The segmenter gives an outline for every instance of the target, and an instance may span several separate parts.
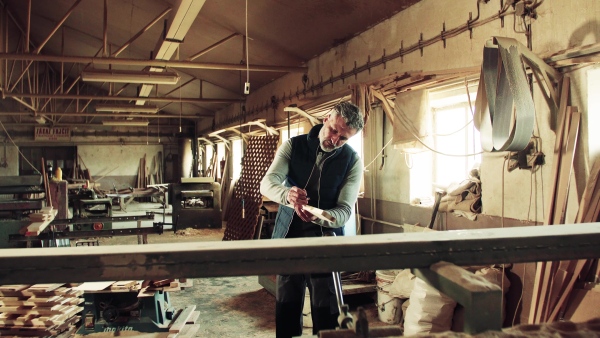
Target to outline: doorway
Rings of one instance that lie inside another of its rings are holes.
[[[19,176],[37,174],[37,171],[42,172],[41,162],[43,157],[45,164],[46,171],[51,167],[53,172],[60,167],[62,171],[62,175],[64,179],[72,178],[74,174],[74,167],[75,159],[77,154],[76,147],[70,146],[64,146],[60,147],[20,147],[20,150],[23,156],[19,158]],[[50,175],[53,173],[48,173],[46,174]]]

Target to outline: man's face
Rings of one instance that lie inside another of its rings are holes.
[[[319,134],[320,145],[323,151],[330,152],[343,146],[347,142],[349,138],[353,136],[357,133],[356,129],[349,128],[341,115],[328,115],[323,121],[324,125],[320,131]]]

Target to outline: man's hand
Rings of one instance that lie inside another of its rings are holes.
[[[306,222],[310,222],[316,219],[316,217],[307,211],[303,210],[303,206],[308,204],[309,199],[305,190],[295,186],[289,190],[287,198],[288,202],[294,206],[295,211],[302,220]]]

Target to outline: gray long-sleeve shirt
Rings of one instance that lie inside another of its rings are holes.
[[[361,178],[363,167],[362,160],[357,155],[357,159],[350,169],[342,184],[336,207],[326,210],[337,220],[333,223],[317,219],[313,223],[326,227],[334,228],[343,227],[351,215],[352,209],[356,201],[360,187]],[[290,189],[283,184],[289,171],[289,164],[291,157],[292,148],[291,141],[287,140],[278,149],[273,162],[261,182],[260,188],[260,192],[271,200],[280,204],[290,204],[287,200],[287,196]],[[320,153],[317,158],[310,180],[307,184],[316,187],[319,183],[320,174],[324,160],[330,155],[327,153]],[[312,199],[319,196],[307,196]]]

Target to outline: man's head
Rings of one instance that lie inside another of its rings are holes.
[[[353,136],[364,127],[363,117],[358,107],[352,103],[346,102],[342,102],[336,105],[330,114],[323,119],[323,126],[319,133],[319,137],[321,149],[326,152],[330,152],[341,147],[347,142],[349,138]]]

